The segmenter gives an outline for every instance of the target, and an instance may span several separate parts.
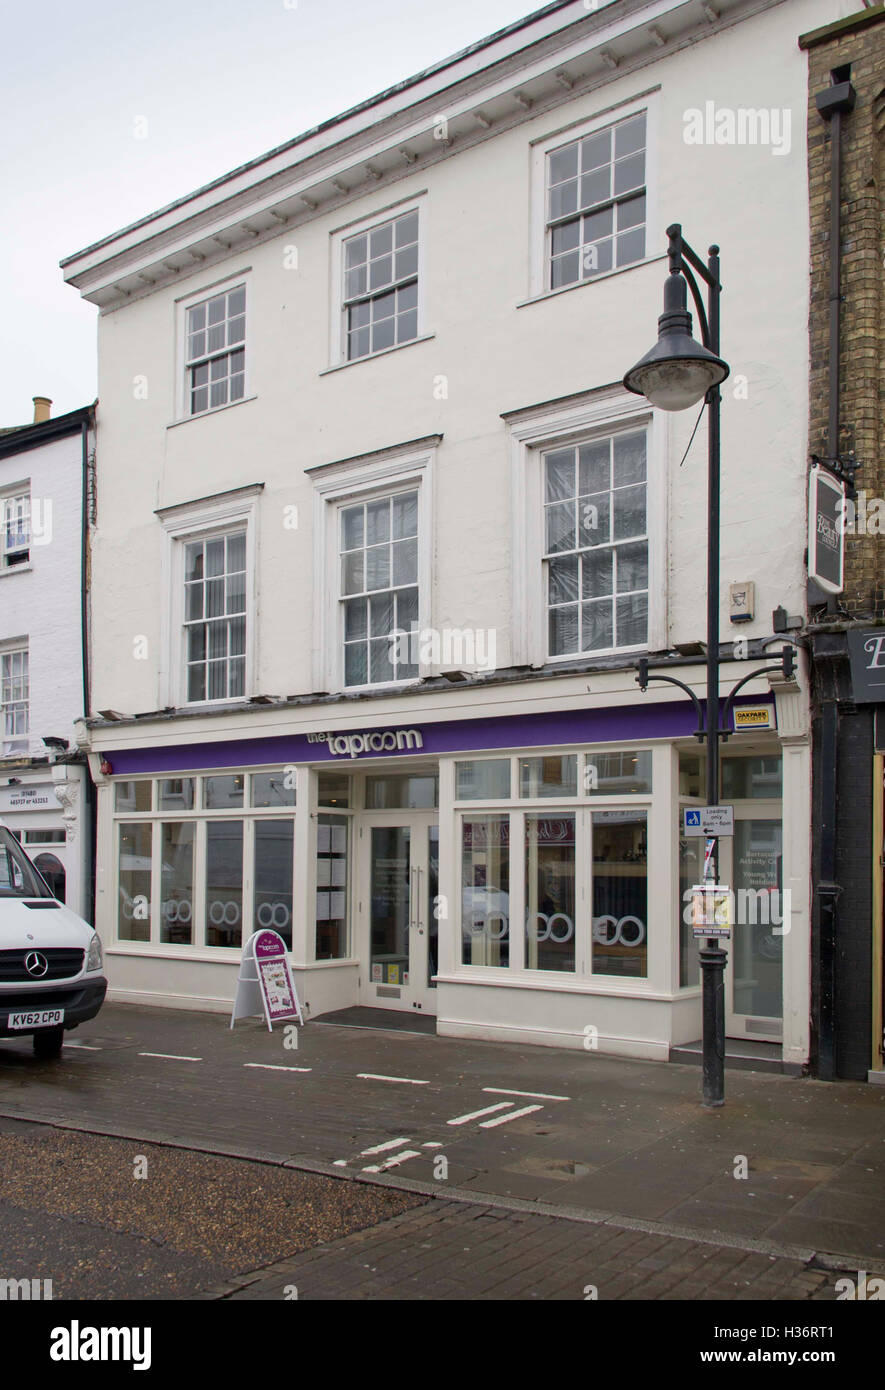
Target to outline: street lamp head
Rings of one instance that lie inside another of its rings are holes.
[[[677,411],[689,408],[702,399],[710,389],[720,384],[730,374],[728,364],[692,338],[692,318],[686,306],[686,283],[681,273],[677,271],[669,275],[664,288],[664,311],[658,320],[659,342],[624,376],[623,383],[628,390],[646,397],[652,405],[668,411]]]

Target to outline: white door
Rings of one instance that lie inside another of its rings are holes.
[[[438,818],[435,812],[394,811],[369,813],[360,817],[358,836],[359,857],[358,936],[361,965],[361,1002],[369,1006],[435,1014],[437,947]]]

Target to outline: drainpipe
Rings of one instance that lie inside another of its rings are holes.
[[[88,594],[88,557],[90,481],[89,438],[90,418],[94,426],[95,407],[81,422],[81,654],[83,718],[88,718],[90,710],[89,619]],[[96,818],[96,790],[87,761],[83,789],[89,829],[87,869],[84,896],[84,916],[91,924],[95,922],[97,829]]]
[[[837,881],[837,828],[836,824],[839,720],[837,699],[838,691],[836,680],[822,703],[818,779],[819,832],[818,879],[816,886],[818,926],[819,1007],[818,1014],[818,1074],[821,1079],[834,1080],[836,1076],[835,1022],[836,950],[838,935],[838,899],[841,889]],[[815,103],[822,118],[830,122],[829,309],[828,396],[828,459],[835,461],[839,455],[840,344],[841,314],[841,141],[842,119],[855,105],[856,93],[849,79],[850,66],[833,69],[829,86],[815,95]],[[835,595],[828,599],[828,611],[835,615],[838,609]]]

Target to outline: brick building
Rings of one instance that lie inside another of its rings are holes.
[[[806,638],[812,662],[813,728],[812,1059],[819,1076],[884,1079],[883,1063],[883,777],[885,773],[885,670],[877,677],[885,649],[885,463],[881,451],[885,410],[885,290],[881,256],[885,170],[885,6],[876,6],[804,35],[798,40],[808,56],[809,95],[808,142],[811,253],[809,438],[811,455],[848,490],[844,516],[844,574],[840,591],[826,593],[810,581]],[[832,187],[839,188],[838,237],[833,234]]]

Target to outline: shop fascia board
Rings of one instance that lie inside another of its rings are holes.
[[[167,284],[328,213],[514,127],[777,4],[781,0],[718,0],[719,19],[713,22],[689,0],[656,0],[643,8],[566,42],[568,29],[581,17],[596,18],[605,11],[587,13],[580,3],[546,19],[529,47],[544,47],[534,61],[526,62],[526,42],[519,34],[509,36],[304,139],[291,146],[263,158],[61,262],[65,278],[89,300],[105,310],[136,300]],[[468,135],[459,132],[453,146],[434,138],[433,129],[440,107],[451,125],[477,115],[477,129]],[[661,47],[649,27],[671,16],[678,16],[679,33]],[[558,76],[570,62],[594,62],[594,71],[577,76],[569,87]],[[392,170],[368,170],[366,166],[393,153],[397,163]],[[515,109],[494,119],[483,109],[497,103],[511,103]],[[608,57],[611,43],[620,43],[622,50],[613,68]],[[533,83],[547,83],[553,78],[552,91],[528,92]],[[332,182],[352,180],[356,172],[359,181],[341,191]],[[263,216],[272,220],[258,229],[250,224]],[[168,263],[175,256],[189,257],[181,266]],[[292,209],[302,199],[315,206]]]
[[[671,704],[684,698],[661,687],[651,688],[644,694],[621,672],[559,678],[551,689],[551,678],[518,687],[516,696],[512,685],[492,687],[496,698],[478,701],[478,686],[467,686],[462,690],[428,692],[428,702],[418,704],[414,693],[406,699],[395,695],[372,702],[304,707],[293,706],[245,707],[237,711],[185,714],[162,719],[141,719],[90,726],[90,752],[94,758],[106,750],[128,751],[159,743],[166,747],[232,742],[243,739],[302,736],[314,733],[360,733],[367,729],[501,718],[522,714],[548,714],[566,711],[608,709],[630,697],[630,704]],[[702,699],[706,691],[705,668],[700,664],[694,669],[681,667],[681,675]],[[764,675],[748,684],[741,693],[746,697],[771,700],[772,696]],[[724,698],[733,684],[732,673],[720,675],[720,694]]]

